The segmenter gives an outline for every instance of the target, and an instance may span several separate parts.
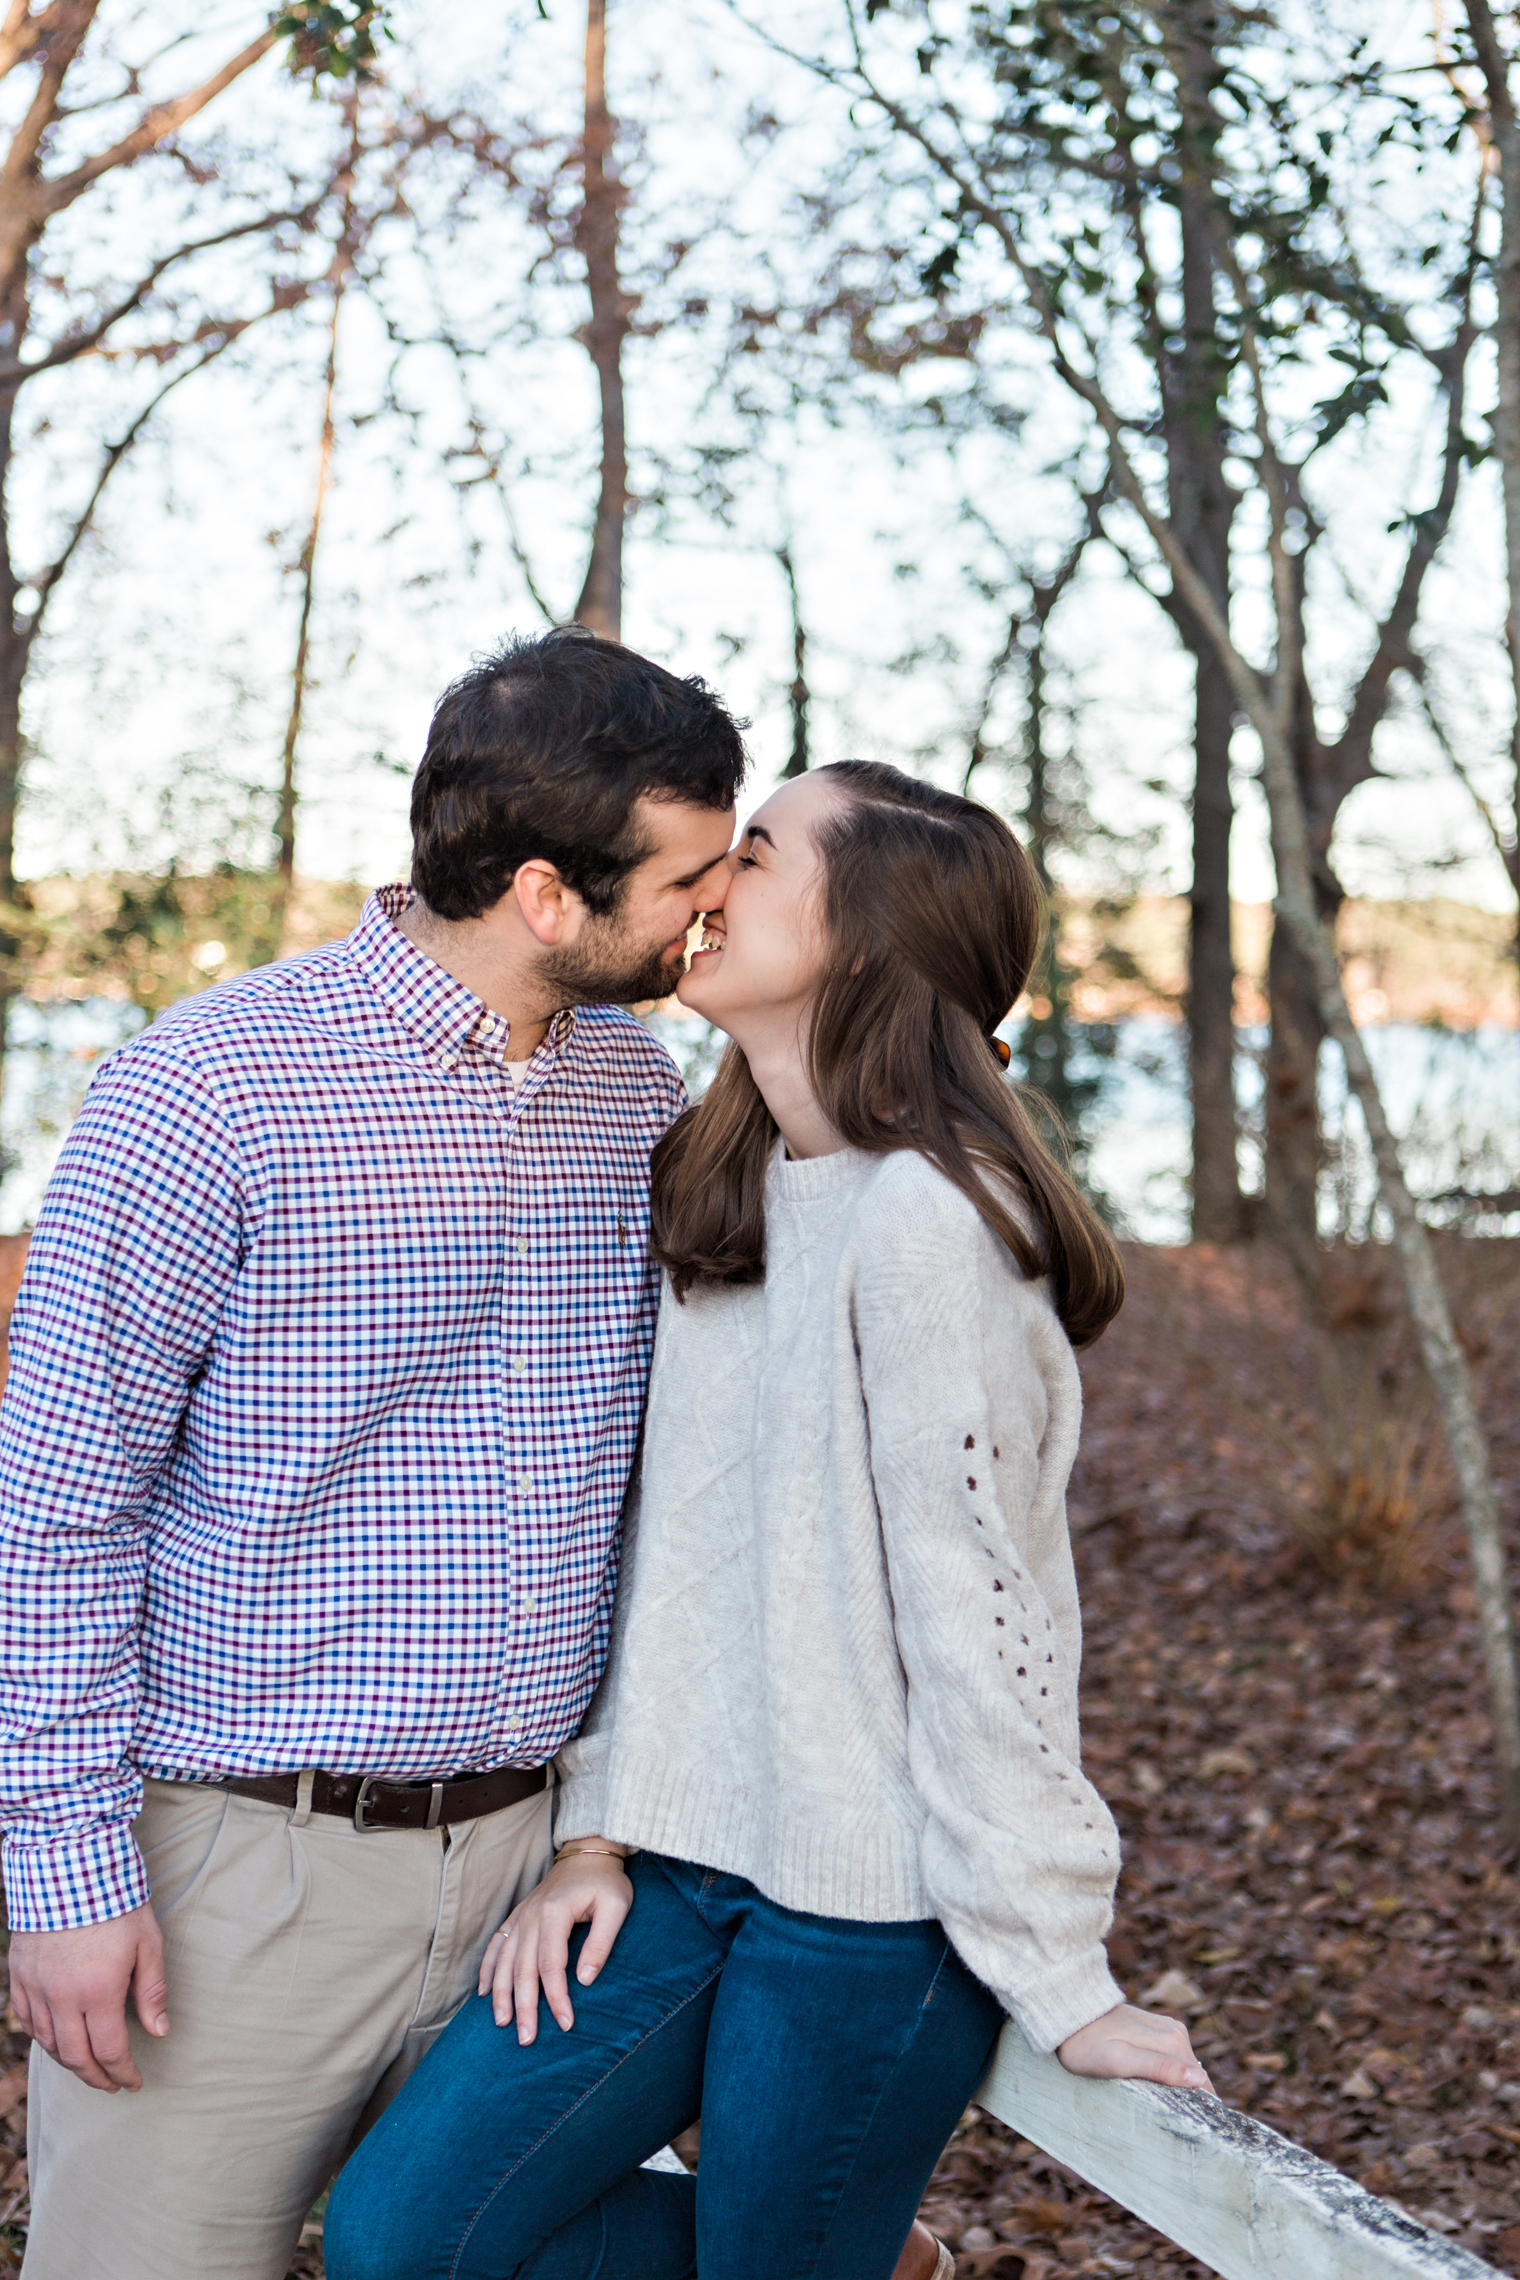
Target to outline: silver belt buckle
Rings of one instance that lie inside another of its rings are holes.
[[[359,1833],[371,1833],[375,1825],[368,1820],[367,1811],[369,1796],[379,1777],[365,1776],[361,1780],[353,1812],[353,1825]],[[429,1809],[423,1826],[430,1831],[440,1826],[445,1785],[442,1781],[430,1784]]]

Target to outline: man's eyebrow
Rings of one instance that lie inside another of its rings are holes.
[[[679,889],[686,889],[691,887],[717,867],[725,858],[720,856],[701,865],[698,870],[677,879],[673,882],[673,886]]]

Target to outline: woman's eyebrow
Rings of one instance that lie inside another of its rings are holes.
[[[744,837],[748,840],[763,840],[774,849],[775,845],[773,837],[765,827],[757,824],[751,824],[745,828]]]

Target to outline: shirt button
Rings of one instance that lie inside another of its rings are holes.
[[[526,1613],[531,1614],[536,1611],[538,1603],[535,1595],[530,1593],[524,1595],[521,1601],[522,1610]]]
[[[519,1255],[524,1256],[528,1255],[529,1245],[525,1238],[518,1237],[515,1243],[515,1248]]]
[[[522,1715],[514,1712],[506,1720],[506,1727],[509,1732],[515,1733],[521,1730],[523,1723]]]
[[[525,1475],[519,1477],[516,1483],[517,1492],[521,1495],[527,1495],[531,1488],[531,1478]]]
[[[526,1361],[524,1356],[514,1356],[511,1360],[511,1369],[513,1374],[522,1375],[526,1368]]]
[[[453,1051],[444,1051],[440,1056],[440,1063],[445,1070],[451,1071],[456,1067],[459,1057],[458,1053]]]

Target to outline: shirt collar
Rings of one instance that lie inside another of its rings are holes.
[[[398,1024],[411,1038],[452,1068],[472,1038],[491,1051],[492,1015],[481,999],[427,955],[402,932],[396,922],[417,901],[415,890],[403,883],[384,885],[368,895],[359,922],[347,941],[348,957],[371,985]],[[574,1008],[565,1008],[552,1021],[544,1042],[556,1054],[567,1046],[575,1029]]]

